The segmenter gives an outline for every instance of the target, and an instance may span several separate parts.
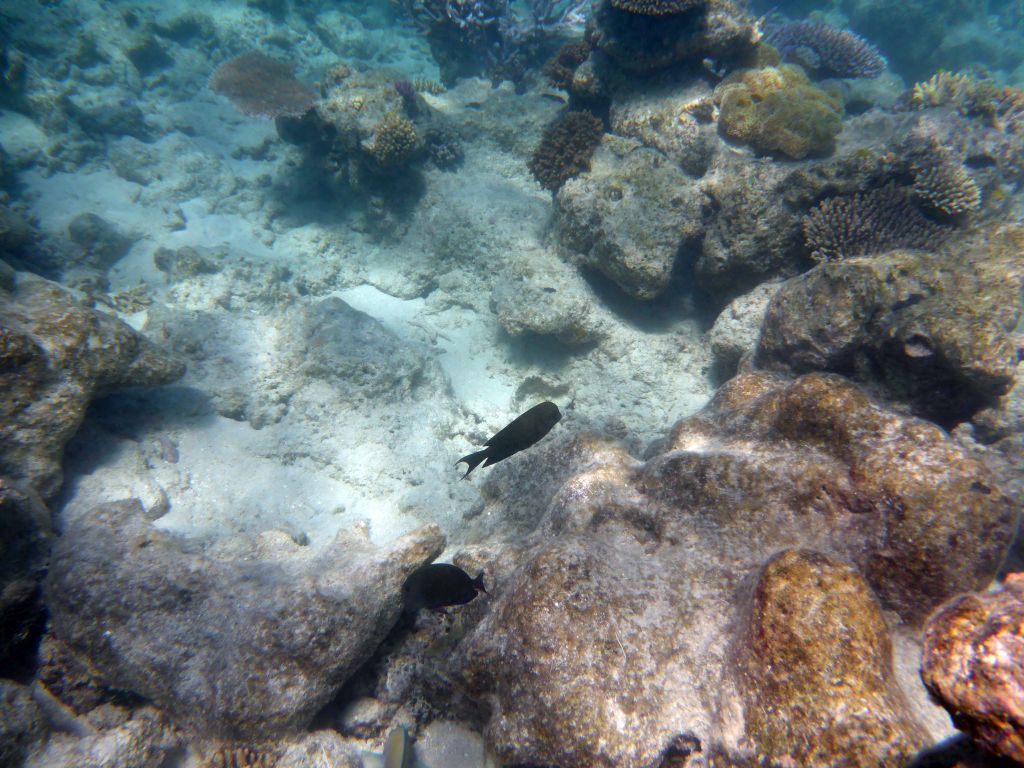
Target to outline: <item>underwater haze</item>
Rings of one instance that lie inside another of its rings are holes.
[[[1017,382],[1024,341],[1024,7],[1017,1],[731,0],[7,0],[0,20],[0,768],[754,768],[1024,765],[1024,391]]]

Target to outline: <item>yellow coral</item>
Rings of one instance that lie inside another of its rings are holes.
[[[418,137],[414,124],[407,118],[395,112],[389,112],[380,121],[375,128],[373,141],[366,150],[381,166],[390,167],[401,165],[408,161],[415,152],[418,146]]]

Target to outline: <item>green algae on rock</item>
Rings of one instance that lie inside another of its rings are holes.
[[[799,66],[785,64],[774,67],[740,71],[726,78],[715,90],[715,100],[720,109],[719,128],[726,136],[750,145],[760,152],[769,154],[780,153],[792,159],[831,153],[835,139],[842,129],[843,106],[841,98],[813,85]]]

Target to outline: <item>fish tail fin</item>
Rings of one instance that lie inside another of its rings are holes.
[[[488,457],[489,449],[483,449],[483,450],[472,453],[463,457],[456,462],[456,465],[463,463],[467,464],[468,468],[463,478],[464,479],[482,462]]]
[[[486,594],[490,595],[490,594],[485,587],[483,579],[483,572],[480,572],[475,579],[472,580],[472,583],[475,589]]]

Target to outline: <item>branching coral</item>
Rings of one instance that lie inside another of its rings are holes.
[[[209,86],[213,91],[229,98],[240,111],[248,115],[275,118],[281,116],[303,116],[315,103],[315,95],[293,76],[294,66],[255,52],[250,52],[228,60],[219,66],[210,79]]]
[[[886,63],[877,48],[855,33],[818,22],[804,21],[780,25],[771,30],[767,36],[767,42],[774,46],[786,60],[795,61],[811,71],[831,76],[846,77],[876,77],[884,71]]]
[[[537,148],[529,163],[529,167],[535,178],[547,189],[556,191],[569,179],[590,168],[591,158],[603,135],[603,126],[600,120],[588,112],[570,111],[547,127]]]
[[[932,209],[947,215],[954,216],[978,209],[981,203],[981,193],[978,186],[966,168],[947,152],[939,151],[926,163],[914,167],[914,191],[921,200]]]
[[[1014,131],[1024,130],[1024,91],[1015,87],[999,86],[991,79],[974,77],[968,74],[939,71],[926,81],[919,82],[914,85],[909,96],[909,107],[919,110],[934,107],[949,106],[966,116],[982,116],[988,119],[994,126],[1003,130]]]
[[[367,147],[367,151],[376,161],[383,168],[400,166],[410,160],[418,148],[419,140],[414,124],[407,118],[395,112],[388,112],[377,125],[372,143]]]
[[[679,14],[704,4],[704,0],[611,0],[612,7],[634,14],[652,16],[659,16]]]
[[[564,43],[557,53],[545,65],[544,72],[551,86],[565,90],[569,90],[572,84],[575,69],[586,60],[590,53],[590,45],[583,41],[571,41]]]
[[[907,191],[892,183],[882,188],[850,196],[829,198],[823,201],[804,217],[803,226],[806,245],[815,261],[835,261],[856,256],[880,253],[899,247],[934,250],[949,237],[951,229],[929,221],[915,207]]]
[[[792,65],[740,71],[726,79],[717,87],[713,98],[720,109],[719,128],[729,137],[750,144],[760,151],[768,153],[778,152],[795,159],[831,151],[835,137],[842,128],[842,105],[840,99],[811,84],[801,69]]]

